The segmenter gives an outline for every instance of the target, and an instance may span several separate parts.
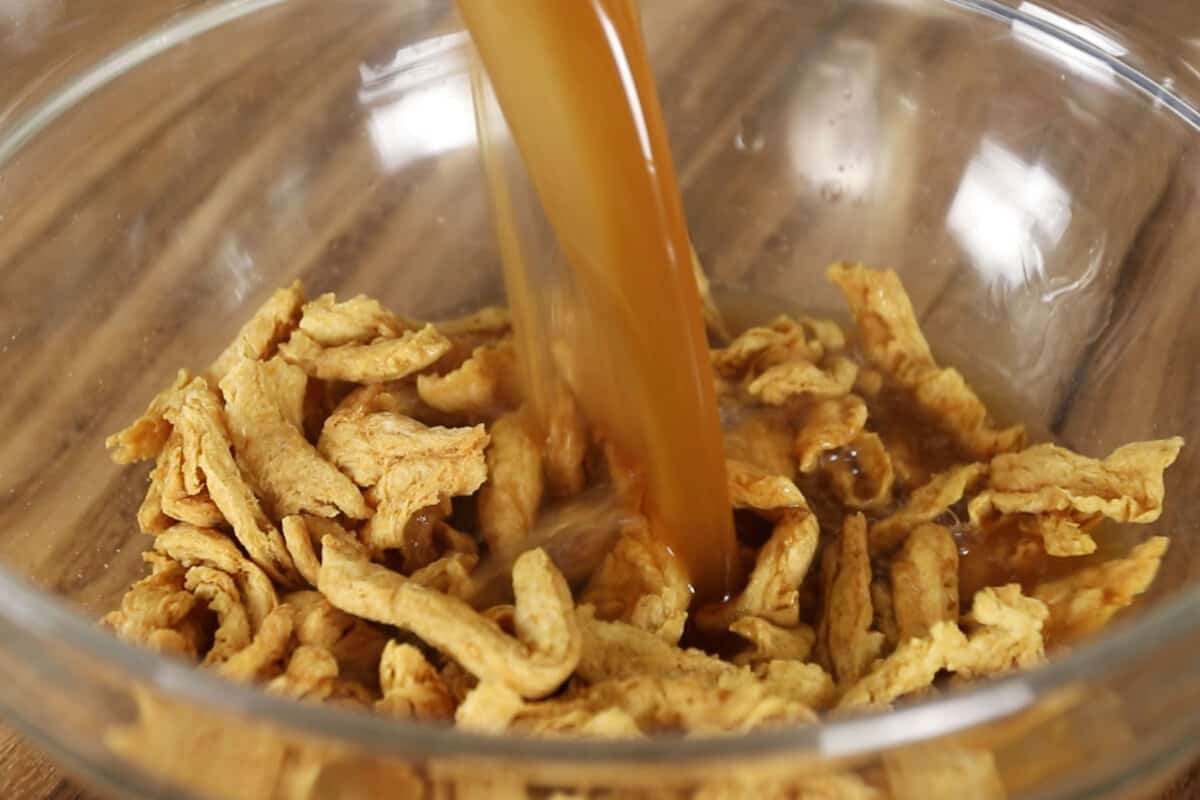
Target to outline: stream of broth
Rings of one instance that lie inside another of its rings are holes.
[[[546,272],[533,270],[516,232],[511,198],[492,154],[485,152],[509,298],[531,407],[544,420],[549,413],[555,380],[567,380],[586,418],[638,477],[644,510],[654,535],[679,557],[700,600],[721,599],[733,590],[736,580],[736,542],[729,502],[719,418],[698,289],[692,271],[689,239],[662,116],[634,0],[458,0],[458,4],[568,267],[547,281]]]

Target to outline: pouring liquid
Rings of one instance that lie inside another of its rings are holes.
[[[489,169],[511,308],[533,412],[545,415],[554,380],[566,379],[589,423],[635,471],[643,490],[642,507],[655,537],[670,547],[687,571],[699,600],[720,600],[736,587],[736,542],[728,494],[719,418],[699,294],[692,270],[690,244],[665,129],[634,0],[459,0],[458,6],[493,85],[507,123],[569,267],[551,281],[535,279],[512,227],[511,202],[494,170]]]

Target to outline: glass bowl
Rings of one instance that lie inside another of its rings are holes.
[[[1167,474],[1167,511],[1154,529],[1174,539],[1155,589],[1105,635],[1033,671],[916,703],[896,712],[732,738],[595,743],[491,738],[285,701],[124,645],[93,625],[139,571],[146,542],[133,525],[146,470],[111,466],[102,439],[135,415],[178,366],[203,367],[271,290],[301,276],[312,291],[371,292],[407,316],[432,318],[500,299],[499,269],[478,152],[467,72],[470,48],[449,3],[436,0],[172,0],[5,0],[0,6],[0,372],[6,376],[0,411],[0,712],[92,786],[129,798],[292,798],[577,796],[848,797],[856,776],[883,797],[1149,797],[1200,748],[1200,609],[1196,443]],[[1197,367],[1200,227],[1190,212],[1200,187],[1200,42],[1194,10],[1186,0],[1137,7],[1115,0],[1007,4],[990,0],[646,0],[643,12],[697,250],[717,286],[816,311],[838,307],[821,276],[825,262],[840,258],[898,269],[941,355],[1029,424],[1092,456],[1134,439],[1180,434],[1200,444]],[[125,737],[139,712],[160,724],[133,749]],[[1119,550],[1147,532],[1116,530],[1105,545]]]

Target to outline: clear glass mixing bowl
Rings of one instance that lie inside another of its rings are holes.
[[[754,781],[787,780],[810,797],[841,798],[839,779],[852,771],[891,798],[1148,796],[1200,747],[1200,558],[1197,553],[1200,405],[1196,405],[1200,228],[1191,206],[1200,189],[1200,40],[1191,0],[1136,5],[1117,0],[1006,4],[985,0],[647,0],[644,14],[697,250],[716,282],[819,310],[837,305],[820,272],[829,259],[856,259],[900,270],[931,339],[966,373],[1009,387],[1020,415],[1085,453],[1100,454],[1127,440],[1181,434],[1193,442],[1168,474],[1168,510],[1156,528],[1174,541],[1154,592],[1105,636],[1033,672],[935,698],[892,713],[729,739],[591,743],[486,738],[284,701],[122,645],[92,624],[141,569],[134,515],[146,474],[108,463],[101,439],[136,414],[179,365],[204,366],[268,292],[299,275],[315,291],[372,292],[406,315],[433,317],[499,298],[498,265],[483,186],[467,77],[468,41],[441,0],[0,0],[0,561],[0,704],[5,718],[94,785],[126,797],[292,798],[549,796],[554,788],[613,789],[616,796],[776,796]],[[140,706],[160,716],[159,733],[134,752],[114,746]],[[994,764],[996,779],[972,779],[978,765]]]

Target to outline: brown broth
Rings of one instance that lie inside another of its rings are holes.
[[[682,560],[700,599],[720,599],[733,590],[738,569],[716,400],[698,289],[691,270],[690,246],[664,124],[640,28],[636,3],[631,0],[459,0],[459,8],[490,78],[502,110],[570,269],[555,286],[533,278],[513,227],[511,201],[494,167],[490,179],[506,270],[506,283],[523,361],[531,405],[543,414],[558,373],[567,378],[589,423],[639,472],[645,513],[656,536]]]

